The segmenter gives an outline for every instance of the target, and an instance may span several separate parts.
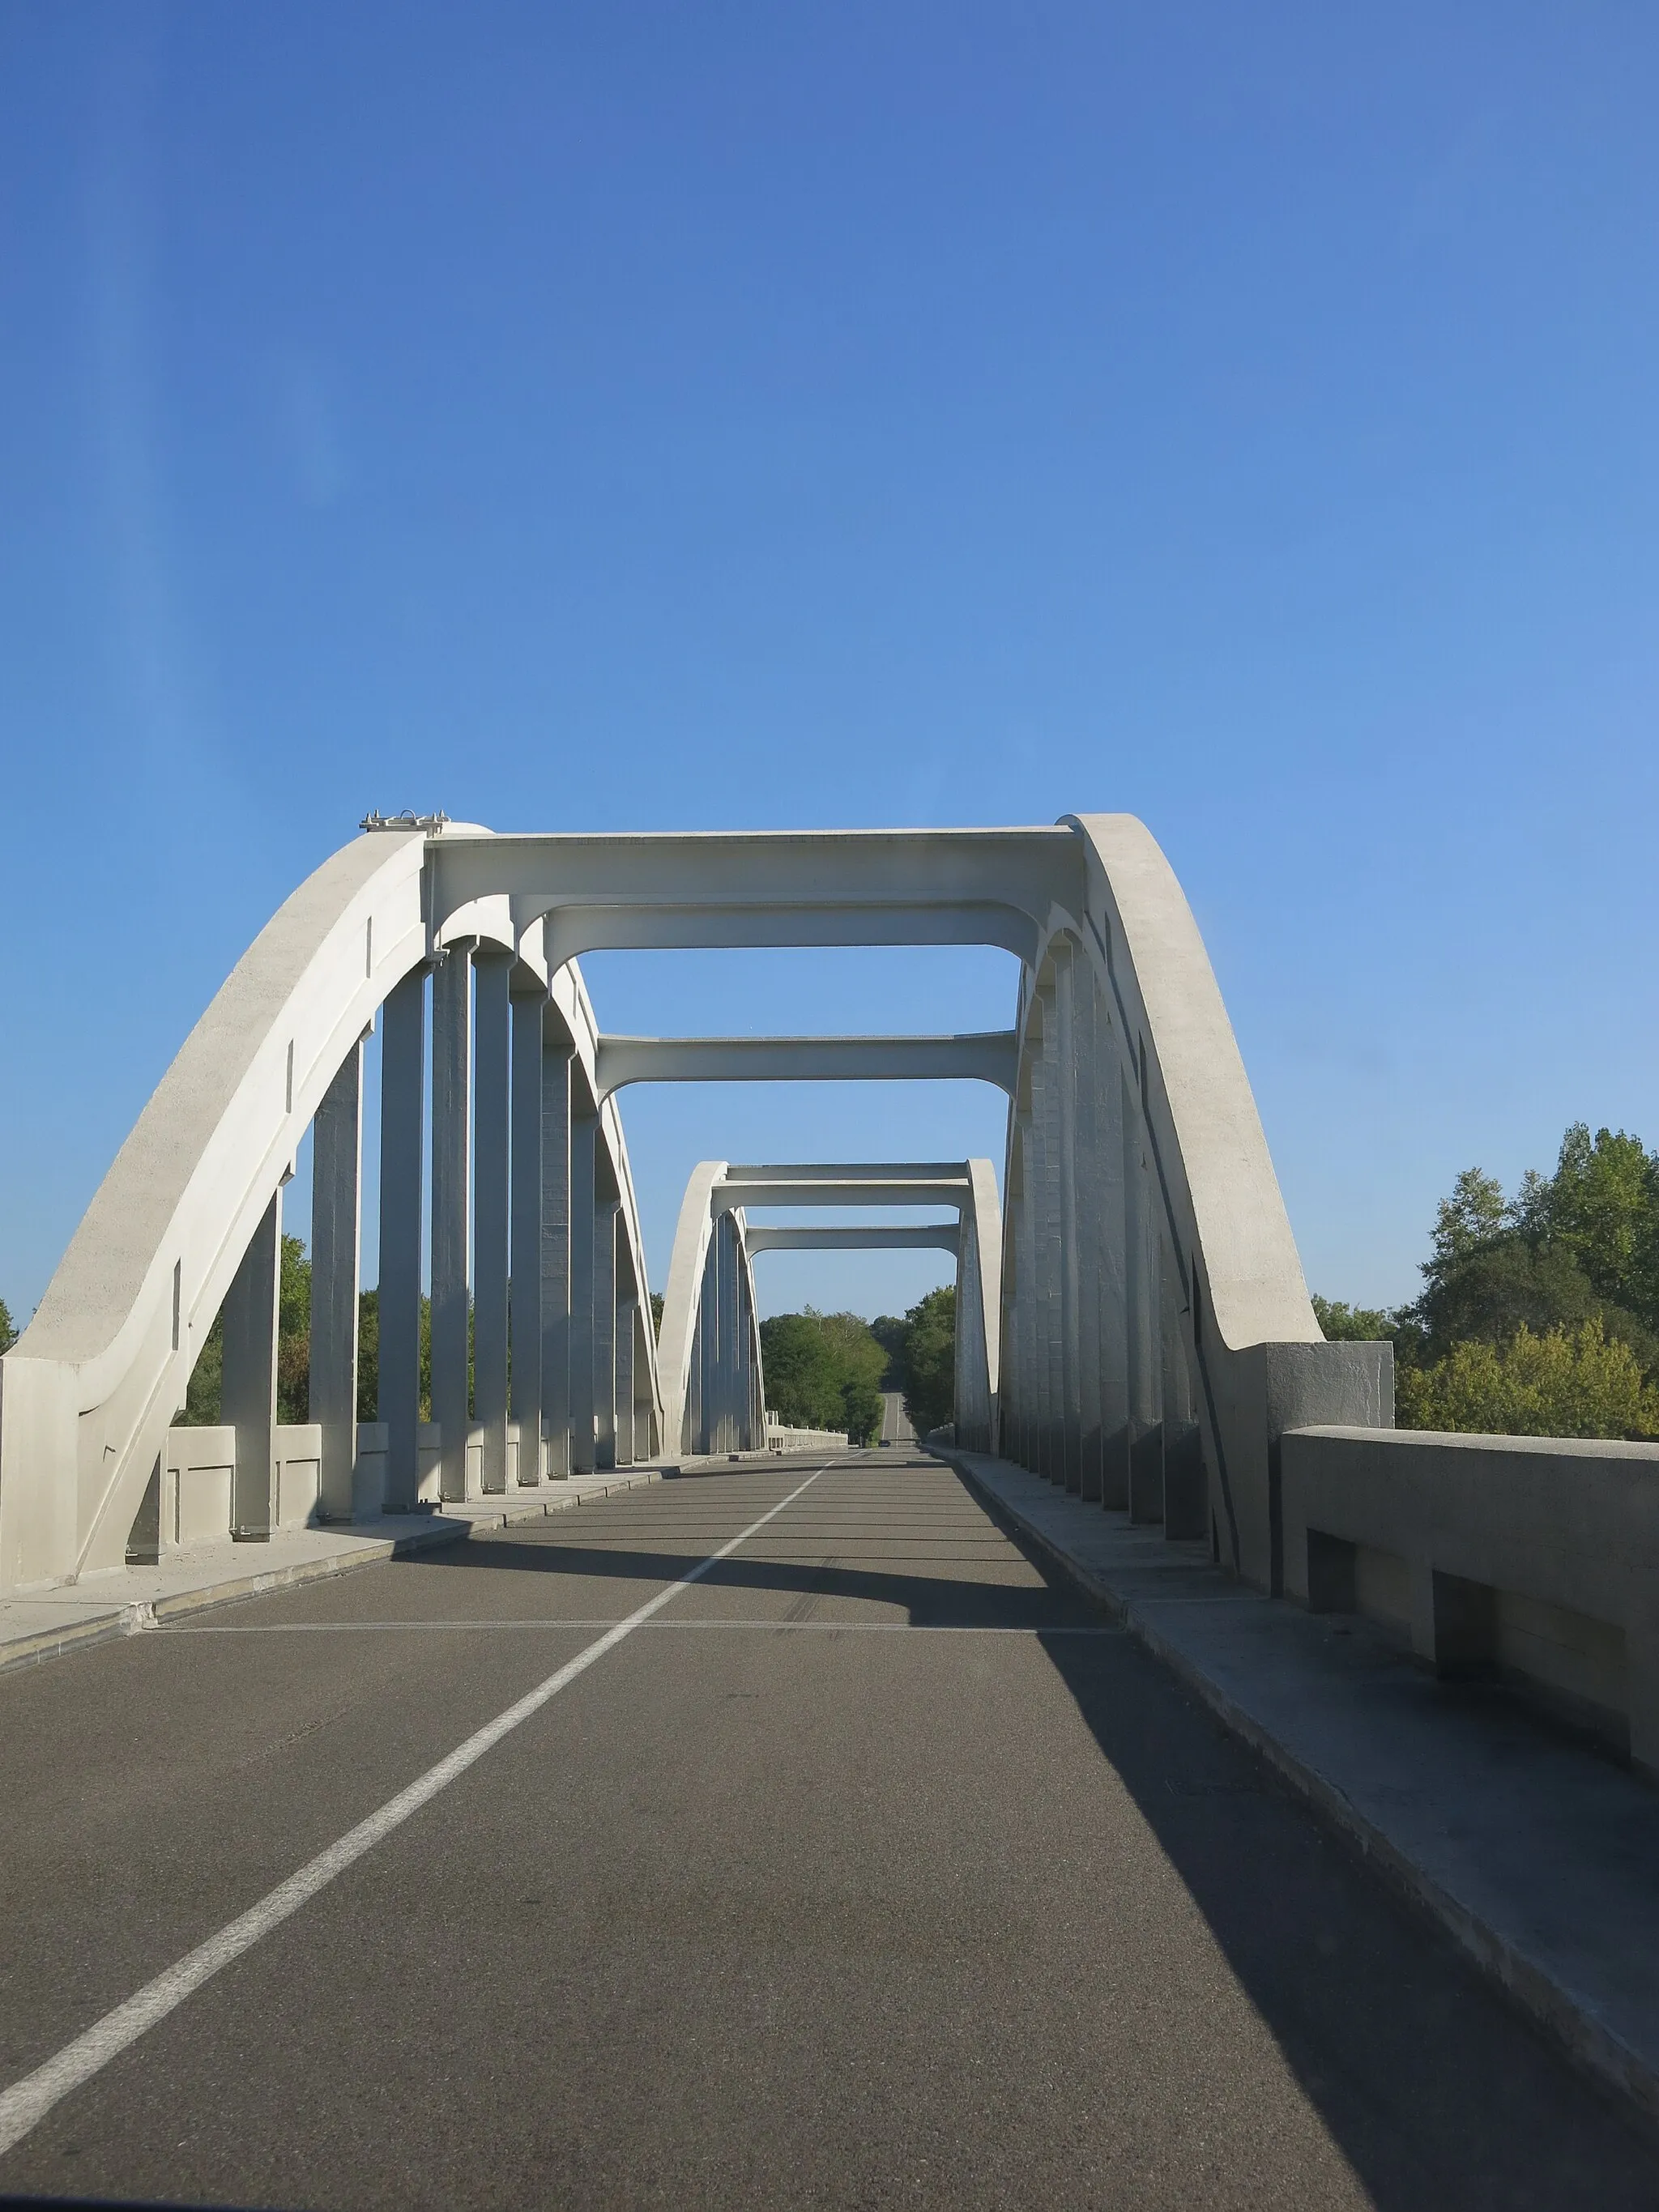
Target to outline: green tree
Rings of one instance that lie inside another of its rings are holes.
[[[843,1426],[854,1443],[871,1443],[879,1438],[882,1419],[881,1385],[889,1355],[861,1316],[847,1312],[818,1317],[835,1364],[842,1409],[842,1419],[831,1425]]]
[[[1480,1433],[1617,1438],[1659,1437],[1659,1393],[1647,1381],[1630,1346],[1607,1338],[1599,1318],[1591,1318],[1572,1330],[1553,1329],[1539,1336],[1522,1325],[1504,1345],[1474,1340],[1456,1344],[1444,1358],[1420,1370],[1407,1370],[1398,1378],[1396,1417],[1404,1427]]]
[[[1345,1303],[1328,1300],[1317,1293],[1311,1294],[1311,1304],[1325,1339],[1330,1341],[1372,1341],[1390,1340],[1395,1335],[1399,1324],[1392,1312],[1352,1307]]]
[[[838,1402],[834,1395],[832,1366],[829,1349],[811,1317],[804,1313],[769,1316],[759,1325],[767,1403],[787,1426],[825,1427]]]
[[[185,1406],[174,1414],[174,1425],[211,1426],[219,1423],[222,1402],[223,1331],[222,1316],[216,1316],[201,1346],[188,1382]]]
[[[772,1316],[760,1324],[768,1406],[788,1425],[844,1430],[855,1443],[866,1442],[879,1433],[881,1410],[879,1386],[888,1356],[861,1317],[850,1314],[824,1315],[810,1307],[802,1313]]]
[[[15,1327],[8,1307],[3,1300],[0,1300],[0,1354],[8,1350],[16,1342],[19,1333]]]
[[[1424,1270],[1425,1276],[1446,1273],[1477,1253],[1489,1249],[1511,1226],[1510,1211],[1498,1181],[1472,1167],[1457,1175],[1452,1195],[1440,1203],[1431,1238],[1431,1255]]]
[[[931,1290],[907,1312],[903,1350],[905,1410],[914,1428],[921,1437],[951,1420],[954,1407],[956,1316],[956,1291],[953,1285]]]
[[[1659,1159],[1649,1154],[1638,1138],[1603,1127],[1591,1139],[1587,1124],[1574,1124],[1564,1135],[1555,1176],[1540,1194],[1539,1211],[1550,1239],[1569,1251],[1601,1300],[1644,1321],[1650,1328],[1659,1328]]]
[[[1474,1167],[1464,1170],[1437,1211],[1419,1299],[1389,1316],[1316,1298],[1314,1309],[1327,1337],[1390,1336],[1395,1343],[1398,1416],[1403,1425],[1510,1433],[1631,1437],[1650,1435],[1659,1368],[1659,1160],[1634,1135],[1579,1123],[1565,1132],[1553,1176],[1528,1170],[1511,1200],[1496,1180]]]
[[[1634,1138],[1602,1130],[1593,1141],[1583,1124],[1565,1132],[1554,1177],[1528,1172],[1513,1202],[1506,1202],[1498,1181],[1473,1168],[1460,1174],[1451,1197],[1440,1206],[1418,1304],[1397,1315],[1396,1347],[1432,1365],[1466,1341],[1506,1345],[1523,1326],[1534,1337],[1599,1319],[1607,1337],[1626,1344],[1645,1370],[1659,1367],[1659,1301],[1652,1292],[1659,1242],[1659,1167]]]
[[[884,1315],[877,1316],[869,1325],[872,1334],[889,1355],[880,1385],[882,1391],[902,1391],[904,1387],[904,1342],[908,1322],[905,1316]]]
[[[277,1391],[279,1422],[301,1424],[309,1419],[309,1339],[311,1302],[311,1267],[301,1239],[284,1235],[282,1239],[278,1303]]]
[[[378,1289],[362,1291],[359,1297],[357,1396],[356,1415],[360,1422],[374,1422],[379,1417],[379,1358],[380,1326]]]
[[[286,1235],[282,1238],[277,1301],[277,1419],[283,1423],[303,1423],[309,1419],[309,1346],[311,1267],[302,1239]],[[217,1425],[222,1415],[223,1327],[222,1315],[215,1316],[187,1384],[185,1405],[175,1417],[177,1425]],[[360,1382],[359,1400],[360,1419],[364,1399]]]

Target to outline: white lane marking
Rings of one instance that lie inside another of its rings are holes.
[[[30,2074],[0,2094],[0,2156],[9,2151],[56,2106],[167,2016],[215,1974],[245,1953],[437,1796],[515,1729],[674,1598],[792,1504],[827,1469],[828,1462],[769,1511],[614,1626],[228,1925],[138,1990]]]
[[[791,1633],[896,1633],[917,1635],[1069,1636],[1121,1635],[1122,1629],[1096,1625],[1056,1625],[1035,1627],[966,1624],[856,1621],[829,1619],[799,1621],[765,1619],[736,1620],[654,1620],[645,1624],[654,1633],[733,1630],[776,1631]],[[621,1625],[601,1618],[569,1620],[424,1620],[192,1627],[160,1630],[157,1633],[175,1636],[269,1636],[290,1634],[348,1634],[422,1631],[506,1632],[544,1630],[571,1632]]]

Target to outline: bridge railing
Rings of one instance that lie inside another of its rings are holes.
[[[1376,1620],[1441,1675],[1508,1678],[1651,1773],[1659,1775],[1659,1446],[1638,1443],[1384,1431],[1327,1425],[1296,1430],[1282,1438],[1285,1592],[1315,1610],[1356,1613]]]
[[[785,1424],[769,1408],[765,1420],[765,1449],[775,1453],[844,1451],[851,1447],[848,1434]]]

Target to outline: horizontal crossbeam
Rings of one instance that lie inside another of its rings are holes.
[[[750,1257],[772,1250],[888,1250],[940,1249],[957,1254],[960,1245],[960,1229],[955,1221],[896,1226],[747,1225],[744,1243]]]
[[[1016,934],[1023,955],[1032,932],[1042,933],[1056,904],[1075,913],[1082,904],[1084,842],[1073,827],[1052,828],[491,836],[449,830],[430,842],[434,924],[439,929],[462,908],[506,895],[519,932],[541,915],[575,909],[621,909],[635,917],[625,943],[643,945],[727,942],[726,936],[686,934],[688,913],[706,912],[713,931],[736,926],[731,916],[751,917],[738,943],[987,942],[1001,945]],[[565,938],[556,947],[561,962],[598,946]],[[814,936],[796,935],[789,918],[810,915]],[[879,936],[852,919],[867,913]],[[661,933],[641,918],[662,914]]]
[[[786,1080],[980,1080],[1012,1094],[1017,1073],[1018,1034],[1009,1030],[950,1036],[661,1038],[606,1035],[599,1039],[596,1066],[602,1097],[631,1084]]]

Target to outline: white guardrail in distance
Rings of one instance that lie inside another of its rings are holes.
[[[850,1449],[850,1439],[847,1432],[833,1432],[786,1425],[769,1409],[766,1414],[765,1443],[767,1450],[776,1453],[842,1451]]]

